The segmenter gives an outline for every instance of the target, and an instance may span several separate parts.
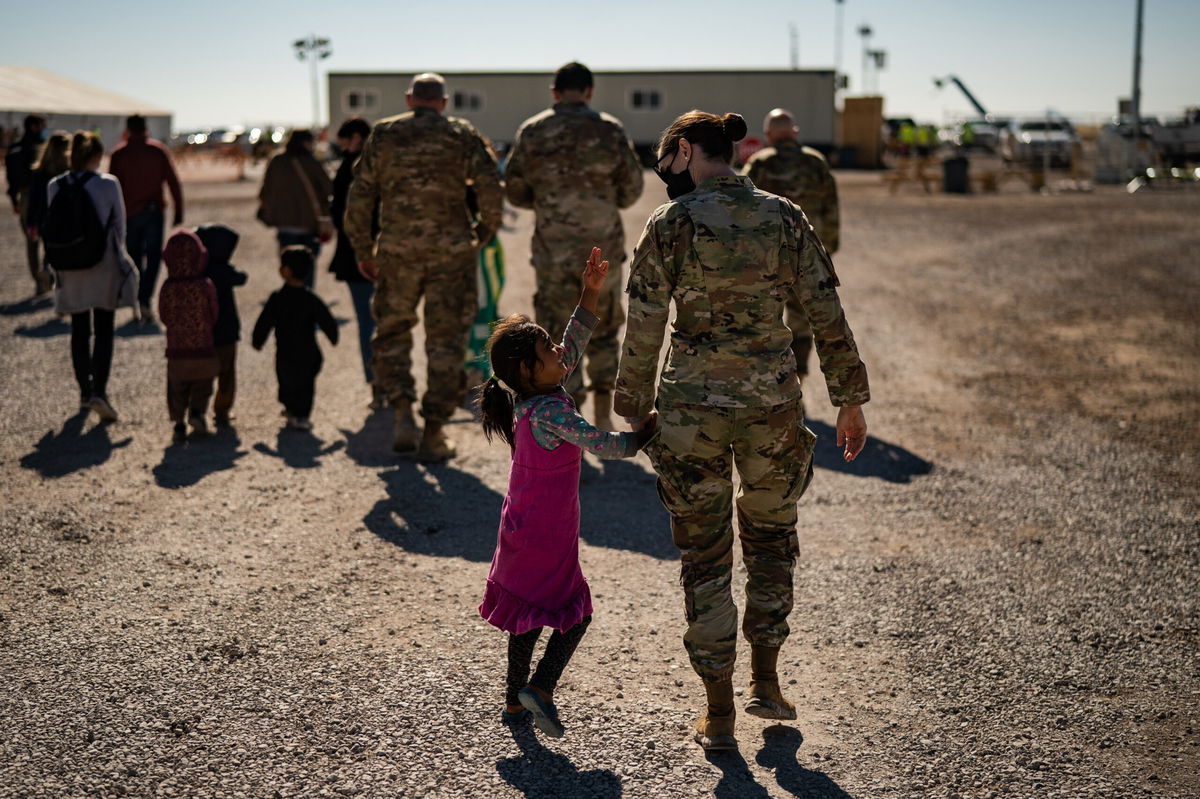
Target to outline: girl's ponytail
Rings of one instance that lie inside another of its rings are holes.
[[[492,375],[481,387],[479,403],[479,410],[486,438],[491,441],[494,435],[499,435],[511,447],[515,446],[513,424],[514,403],[511,393],[502,386],[496,377]]]

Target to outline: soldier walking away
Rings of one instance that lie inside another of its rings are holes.
[[[164,213],[163,184],[169,188],[173,210],[172,227],[182,225],[184,212],[182,188],[168,149],[160,142],[147,136],[145,117],[134,114],[126,119],[126,140],[115,149],[110,159],[110,172],[120,181],[127,219],[126,247],[140,274],[138,297],[142,322],[153,323],[152,303],[161,261],[165,218]]]
[[[573,61],[558,69],[551,90],[555,105],[521,124],[505,172],[506,197],[512,205],[535,210],[536,224],[531,247],[531,261],[536,275],[535,320],[557,340],[564,332],[571,304],[582,289],[577,264],[595,245],[608,255],[613,265],[599,300],[598,321],[586,354],[586,370],[594,400],[594,424],[603,429],[612,430],[610,414],[619,353],[617,336],[624,319],[620,296],[625,248],[619,209],[631,207],[643,191],[643,170],[618,118],[590,109],[594,83],[592,72],[584,65]],[[586,396],[582,368],[571,375],[566,386],[580,408]]]
[[[839,212],[836,182],[823,155],[817,150],[800,144],[793,115],[785,109],[775,108],[764,118],[764,134],[769,146],[754,154],[743,168],[743,174],[749,177],[757,188],[787,198],[800,207],[813,227],[818,238],[831,255],[839,248]],[[795,356],[798,377],[802,383],[808,372],[808,366],[813,346],[812,330],[797,298],[792,294],[787,301],[787,323],[792,331],[792,349]]]
[[[486,139],[466,120],[442,115],[447,103],[445,80],[434,72],[415,76],[405,97],[409,112],[377,122],[368,138],[354,170],[343,222],[363,274],[376,283],[372,306],[377,325],[372,344],[374,377],[394,411],[393,450],[402,453],[416,452],[419,459],[432,463],[454,457],[455,448],[443,428],[466,393],[464,366],[468,329],[476,313],[478,249],[489,241],[501,224],[503,192],[494,152]],[[412,331],[418,321],[416,307],[424,295],[427,385],[420,409],[426,423],[420,443],[412,406],[417,398],[412,368]],[[475,194],[479,215],[473,218],[467,202],[468,186]],[[379,234],[372,235],[372,216],[379,205]]]
[[[37,238],[31,234],[31,226],[27,225],[29,210],[29,191],[33,176],[33,166],[38,157],[39,150],[46,137],[46,118],[40,115],[32,114],[25,117],[23,137],[9,146],[5,154],[7,189],[14,213],[18,216],[19,223],[26,240],[26,256],[30,273],[35,282],[36,294],[41,295],[50,289],[48,277],[41,268],[39,245]]]
[[[695,740],[707,750],[736,748],[733,682],[739,616],[731,594],[733,509],[736,504],[747,582],[742,631],[751,646],[751,679],[746,713],[768,719],[795,719],[796,709],[781,693],[776,661],[787,637],[797,545],[797,502],[811,481],[814,436],[803,424],[798,380],[783,315],[787,295],[795,295],[813,327],[831,401],[839,408],[836,439],[850,461],[865,445],[866,424],[861,405],[869,400],[867,373],[840,305],[833,265],[802,212],[789,200],[760,190],[730,167],[734,143],[747,133],[742,117],[693,111],[676,119],[661,137],[657,170],[672,200],[654,211],[634,252],[628,287],[629,309],[614,406],[637,430],[658,406],[660,433],[645,449],[658,473],[658,492],[671,518],[672,537],[681,554],[681,579],[687,623],[684,646],[706,689],[707,708],[696,724]],[[672,300],[676,309],[669,354],[657,386],[655,375]],[[742,480],[735,503],[732,480],[734,467]]]

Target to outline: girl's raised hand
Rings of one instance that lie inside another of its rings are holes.
[[[583,278],[585,290],[590,290],[599,292],[603,285],[609,269],[609,262],[605,260],[601,261],[601,250],[597,247],[593,247],[585,267]]]

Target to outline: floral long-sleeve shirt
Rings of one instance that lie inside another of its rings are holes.
[[[530,413],[530,428],[535,441],[546,450],[554,450],[564,442],[573,444],[603,459],[620,459],[634,456],[637,451],[637,439],[635,433],[607,432],[594,427],[580,415],[571,397],[560,385],[554,393],[547,395],[536,395],[519,402],[513,412],[518,419],[526,412]],[[565,349],[564,364],[566,369],[565,380],[577,367],[598,319],[595,315],[581,307],[576,308],[566,327],[561,346]]]

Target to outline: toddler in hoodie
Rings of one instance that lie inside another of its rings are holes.
[[[180,444],[187,436],[185,413],[195,439],[208,435],[205,415],[219,366],[214,345],[214,329],[218,316],[217,293],[213,282],[204,275],[208,253],[195,233],[179,229],[167,240],[163,255],[169,277],[161,287],[159,295],[159,318],[166,330],[167,386],[168,408],[174,427],[173,441]]]
[[[236,363],[238,342],[240,338],[240,320],[234,295],[234,288],[246,284],[248,277],[246,273],[235,268],[229,261],[239,240],[239,233],[224,224],[207,224],[196,228],[195,232],[207,252],[207,263],[204,274],[215,284],[218,305],[218,316],[214,328],[214,348],[219,365],[213,409],[217,426],[223,427],[231,424],[236,388]]]

